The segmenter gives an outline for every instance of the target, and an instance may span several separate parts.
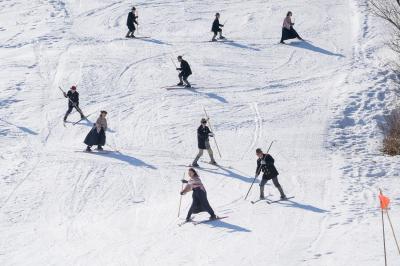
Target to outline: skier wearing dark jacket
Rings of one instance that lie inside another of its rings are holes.
[[[191,85],[187,79],[192,73],[190,66],[187,61],[183,60],[182,56],[178,56],[177,58],[180,63],[180,67],[175,69],[181,72],[178,75],[180,82],[176,85],[181,86],[182,86],[184,81],[185,85],[186,83],[185,87],[190,88],[191,86]]]
[[[186,222],[191,220],[191,216],[194,212],[194,214],[206,211],[210,214],[210,221],[219,218],[215,214],[207,199],[207,194],[205,189],[195,169],[190,168],[188,172],[190,179],[189,181],[183,179],[182,182],[187,184],[186,186],[180,193],[182,196],[188,192],[193,191],[192,197],[193,201],[186,218]]]
[[[211,161],[209,162],[212,164],[216,164],[216,162],[213,155],[213,152],[209,143],[209,137],[213,137],[213,134],[207,126],[207,120],[204,118],[201,119],[201,124],[197,130],[198,147],[199,151],[195,159],[192,164],[193,167],[197,167],[199,166],[197,162],[203,154],[203,151],[206,150],[208,151]]]
[[[256,177],[258,177],[262,170],[263,173],[262,180],[260,184],[260,199],[264,199],[264,187],[267,182],[267,181],[272,179],[272,181],[275,187],[279,190],[281,197],[281,199],[286,199],[286,197],[280,184],[279,185],[278,176],[279,174],[277,170],[274,165],[274,160],[272,156],[268,154],[264,154],[260,148],[256,149],[256,154],[258,158],[257,163],[256,173]]]
[[[216,41],[216,37],[219,32],[220,37],[218,38],[223,39],[225,39],[226,38],[222,36],[222,29],[219,27],[224,27],[224,25],[219,23],[220,14],[218,13],[216,13],[215,17],[216,17],[212,25],[212,29],[211,30],[214,34],[213,38],[212,39],[213,42]]]
[[[132,11],[130,12],[129,12],[127,20],[127,26],[129,30],[126,36],[126,38],[135,38],[134,33],[136,29],[135,24],[138,25],[140,24],[137,21],[138,15],[137,17],[135,13],[136,9],[135,7],[132,7]]]
[[[85,118],[82,112],[79,107],[79,94],[76,90],[76,86],[72,86],[68,92],[69,93],[65,93],[64,91],[64,97],[68,98],[68,109],[64,117],[64,121],[68,120],[67,119],[67,118],[74,108],[80,113],[81,117],[81,119],[83,119]]]

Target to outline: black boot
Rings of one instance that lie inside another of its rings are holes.
[[[179,86],[183,86],[183,82],[180,82],[176,85]]]
[[[283,191],[282,187],[278,187],[279,193],[280,191],[281,199],[282,200],[288,199],[287,198]]]
[[[86,150],[87,152],[91,152],[91,147],[89,146],[87,146]]]
[[[103,150],[102,146],[98,145],[97,150],[102,151],[103,151]]]

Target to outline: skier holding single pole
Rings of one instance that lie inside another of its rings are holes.
[[[80,113],[81,117],[81,119],[85,119],[85,117],[79,107],[79,94],[77,91],[77,90],[76,86],[71,86],[71,87],[67,94],[63,91],[62,91],[65,98],[68,98],[68,109],[64,117],[64,122],[66,122],[67,118],[74,108]]]
[[[136,29],[135,24],[138,25],[139,25],[138,21],[137,20],[138,16],[135,14],[136,8],[134,7],[133,6],[131,12],[129,12],[127,19],[127,26],[129,30],[126,36],[126,38],[136,38],[134,35],[134,33]]]
[[[195,169],[191,168],[187,171],[190,178],[189,181],[182,179],[182,183],[186,183],[185,188],[179,193],[184,196],[188,192],[193,191],[192,197],[193,201],[186,218],[187,222],[191,221],[191,215],[206,211],[210,214],[210,220],[218,219],[208,201],[207,197],[207,193]]]
[[[220,14],[218,13],[216,13],[214,22],[213,22],[211,31],[215,34],[214,35],[212,39],[212,42],[218,41],[216,39],[217,34],[219,33],[219,39],[225,39],[224,35],[223,37],[222,35],[222,31],[221,27],[224,27],[224,25],[219,23]]]
[[[296,31],[293,27],[294,23],[292,23],[291,16],[292,18],[292,13],[290,10],[287,14],[286,18],[284,20],[282,28],[282,35],[280,43],[283,44],[285,44],[285,40],[297,38],[300,40],[303,40]]]
[[[275,187],[279,190],[281,197],[282,200],[286,199],[286,195],[285,195],[281,186],[278,180],[278,176],[279,174],[277,170],[274,165],[274,161],[273,157],[269,154],[264,154],[260,148],[256,149],[256,154],[258,158],[257,163],[256,173],[255,176],[258,177],[262,170],[263,174],[262,179],[260,185],[260,199],[264,199],[264,187],[267,182],[267,181],[272,179],[272,181]]]
[[[177,58],[180,63],[180,67],[175,69],[181,72],[179,74],[178,76],[180,80],[180,82],[176,85],[179,86],[183,86],[185,82],[185,87],[190,89],[191,85],[187,79],[192,73],[190,66],[187,61],[183,60],[183,58],[182,56],[178,56]]]
[[[201,120],[201,124],[198,128],[197,131],[198,147],[199,151],[195,159],[192,164],[193,167],[199,167],[198,163],[197,163],[200,158],[203,154],[203,151],[206,150],[208,151],[210,158],[210,164],[217,165],[217,164],[214,158],[212,149],[211,149],[209,141],[209,137],[213,137],[214,135],[210,130],[208,126],[207,125],[207,119],[203,118]]]
[[[99,117],[93,127],[88,134],[85,139],[84,142],[87,146],[86,151],[88,152],[92,152],[91,148],[93,145],[97,145],[97,149],[98,151],[102,151],[103,150],[102,146],[104,146],[106,141],[106,137],[105,133],[107,129],[107,122],[106,118],[107,112],[105,111],[101,111]]]

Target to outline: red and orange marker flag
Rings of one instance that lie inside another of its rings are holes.
[[[390,203],[390,199],[382,194],[382,192],[380,192],[379,196],[380,204],[382,209],[388,209]]]

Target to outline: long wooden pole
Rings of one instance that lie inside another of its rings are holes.
[[[381,209],[382,225],[383,241],[384,252],[385,266],[387,266],[387,262],[386,245],[385,232],[384,215],[384,211],[382,207]]]
[[[213,131],[212,126],[209,120],[210,120],[209,116],[208,115],[204,106],[203,105],[203,109],[209,124],[211,130],[214,134],[214,129]],[[221,159],[222,157],[219,147],[217,143],[216,136],[214,135],[213,137],[218,153],[220,157]]]
[[[397,240],[393,226],[390,218],[388,210],[386,210],[386,213],[389,221],[393,236],[394,236],[394,239],[396,243],[397,249],[399,253],[400,256],[400,249],[399,244]]]
[[[179,219],[181,208],[182,196],[184,195],[181,195],[180,197],[179,206],[178,213],[178,217]],[[182,183],[181,188],[181,192],[183,189],[184,185],[183,181]],[[182,181],[184,178],[185,178],[185,173],[187,172],[184,172],[183,177]]]

